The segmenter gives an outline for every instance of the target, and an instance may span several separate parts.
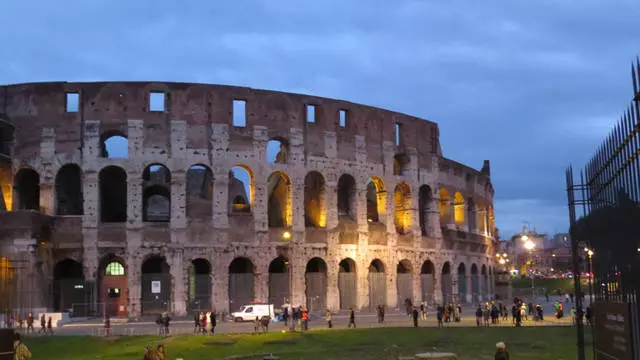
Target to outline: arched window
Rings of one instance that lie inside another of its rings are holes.
[[[123,265],[116,261],[108,263],[105,269],[105,275],[108,276],[122,276],[125,274]]]

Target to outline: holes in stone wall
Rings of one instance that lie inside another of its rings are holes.
[[[105,132],[101,137],[101,147],[100,156],[105,158],[109,158],[113,159],[118,158],[128,158],[128,140],[122,133],[116,132]]]
[[[306,104],[306,119],[307,123],[316,123],[316,107],[317,106],[308,104],[307,106]]]
[[[368,180],[366,198],[367,202],[367,221],[370,223],[377,223],[383,221],[386,211],[386,192],[383,181],[377,177],[372,177]]]
[[[146,167],[143,173],[143,221],[152,222],[169,222],[171,215],[171,190],[170,188],[171,174],[168,168],[160,164],[153,164]]]
[[[246,100],[233,100],[232,119],[233,117],[233,126],[238,127],[246,127]]]
[[[397,123],[395,125],[395,144],[396,146],[400,146],[401,138],[401,124]]]
[[[122,168],[114,166],[108,166],[100,171],[99,176],[100,198],[100,210],[102,222],[125,222],[127,219],[127,177],[126,173]]]
[[[282,138],[275,138],[271,139],[267,142],[266,157],[267,162],[274,163],[285,164],[288,158],[289,148],[288,142]]]
[[[439,206],[440,222],[442,226],[449,224],[451,221],[451,199],[449,193],[446,189],[442,188],[439,192]]]
[[[347,124],[348,116],[348,111],[344,109],[340,109],[339,112],[339,126],[343,128],[345,128]]]
[[[477,226],[475,212],[475,204],[472,198],[468,198],[467,203],[467,214],[468,230],[471,231],[475,231],[477,230]]]
[[[457,191],[454,195],[454,220],[456,225],[459,226],[463,226],[465,223],[465,202],[463,197],[461,193]]]
[[[351,175],[345,174],[339,178],[338,185],[338,215],[340,216],[347,217],[353,220],[357,219],[356,218],[356,183],[354,178]]]
[[[56,207],[56,215],[83,215],[83,201],[82,176],[80,167],[75,164],[67,164],[60,168],[56,176],[55,183]]]
[[[419,189],[419,222],[422,236],[431,236],[433,229],[430,228],[429,223],[429,215],[431,208],[433,199],[431,189],[428,185],[422,185]]]
[[[79,111],[80,104],[79,93],[66,93],[66,112],[70,113],[74,113]]]
[[[204,165],[192,165],[187,172],[186,179],[186,216],[190,218],[207,218],[212,216],[213,182],[213,174],[210,168]]]
[[[251,213],[251,205],[253,201],[252,196],[253,178],[248,169],[242,166],[235,166],[229,173],[229,180],[228,199],[231,209],[231,213]]]
[[[394,157],[394,163],[393,174],[397,176],[405,175],[407,170],[409,169],[410,162],[410,158],[405,154],[396,154]]]
[[[166,107],[166,97],[164,92],[150,92],[149,97],[149,111],[152,112],[164,112]]]
[[[319,172],[313,171],[307,174],[305,178],[304,196],[305,216],[305,227],[319,227],[321,228],[326,226],[326,217],[325,182],[323,177]]]
[[[282,172],[274,172],[269,177],[267,181],[268,205],[268,225],[272,228],[280,228],[290,226],[292,217],[291,190],[291,184],[288,176]]]
[[[397,185],[394,191],[395,220],[396,233],[403,235],[410,233],[413,219],[411,205],[411,190],[408,184],[403,182]]]
[[[39,174],[33,169],[24,168],[24,169],[19,170],[14,179],[14,201],[17,200],[18,204],[12,208],[19,210],[33,210],[40,211],[40,195],[39,180],[40,182]]]

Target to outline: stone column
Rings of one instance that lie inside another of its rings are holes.
[[[268,284],[269,279],[268,266],[261,266],[255,263],[254,284],[254,301],[267,302],[269,297]]]
[[[442,305],[443,300],[443,296],[441,283],[442,271],[438,272],[437,269],[434,269],[435,273],[434,275],[433,290],[433,298],[436,304],[438,305]]]
[[[127,175],[127,228],[132,229],[140,229],[142,226],[142,214],[143,210],[142,187],[143,180],[138,172],[130,171]]]
[[[422,303],[422,293],[421,280],[421,276],[420,272],[414,264],[414,268],[412,274],[412,284],[413,302],[414,304],[418,304]]]
[[[455,202],[454,198],[451,198],[449,203],[450,211],[449,218],[450,216],[449,222],[449,226],[453,226],[455,229],[456,224],[455,219]]]
[[[289,275],[290,283],[290,287],[292,303],[301,305],[306,306],[305,279],[305,270],[306,266],[301,261],[298,256],[293,259],[294,260],[289,259],[290,263],[293,265],[291,270],[293,273]]]
[[[370,304],[368,270],[368,264],[360,261],[357,266],[357,300],[358,308],[361,309],[368,307]]]
[[[305,227],[305,220],[304,213],[305,215],[304,200],[304,179],[296,177],[292,179],[292,183],[290,197],[291,195],[292,215],[292,223],[290,224],[294,233],[294,241],[298,241],[304,237]]]
[[[484,278],[482,274],[480,273],[476,276],[478,276],[478,298],[479,302],[483,302],[485,300],[484,296],[485,290]]]
[[[82,224],[83,228],[97,228],[101,215],[99,194],[100,196],[98,172],[93,171],[88,171],[84,173],[82,184],[83,200],[83,211]]]
[[[127,268],[127,289],[128,295],[127,310],[129,318],[139,318],[141,314],[141,261],[139,257],[135,255],[136,249],[129,248],[126,262]]]
[[[219,265],[214,267],[214,273],[211,284],[212,286],[211,295],[212,297],[211,302],[216,312],[229,311],[229,282],[228,267],[222,266],[223,258],[219,257],[214,263]]]
[[[459,275],[456,268],[451,268],[451,291],[452,299],[456,302],[461,302],[459,291]]]
[[[186,220],[186,173],[181,169],[171,174],[171,187],[170,202],[171,200],[170,226],[172,230],[177,229],[182,229],[186,228],[187,221]]]
[[[387,267],[385,270],[386,272],[387,284],[387,304],[388,308],[391,308],[399,306],[398,300],[397,277],[397,273],[394,268],[395,266],[391,267]]]
[[[325,184],[325,194],[326,224],[326,229],[331,229],[335,228],[338,224],[337,198],[337,185],[336,181],[332,179],[334,181],[327,181]],[[327,177],[333,177],[332,175]]]
[[[326,304],[327,308],[333,311],[338,310],[340,306],[340,302],[338,284],[338,273],[339,269],[338,262],[330,261],[327,264],[327,295]]]
[[[183,250],[181,249],[174,248],[169,259],[172,278],[172,305],[174,316],[184,316],[187,314],[186,309],[187,296],[185,283],[186,285],[188,281],[184,267],[184,261]]]
[[[228,212],[229,208],[228,203],[228,193],[229,181],[228,174],[224,169],[222,165],[214,167],[214,173],[219,175],[214,175],[213,184],[213,198],[212,203],[213,225],[215,229],[227,229],[229,226]],[[256,211],[254,208],[253,212],[255,215]]]
[[[127,122],[128,155],[128,159],[138,159],[142,158],[144,151],[144,120],[137,120],[129,119]],[[136,177],[140,177],[139,172]]]

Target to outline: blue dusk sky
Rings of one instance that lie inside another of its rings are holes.
[[[6,0],[0,2],[0,19],[3,29],[0,40],[0,84],[42,81],[106,81],[139,80],[218,83],[318,95],[382,107],[438,122],[444,156],[479,169],[484,159],[491,160],[497,224],[504,238],[518,231],[525,220],[540,232],[566,232],[568,220],[563,170],[571,162],[581,168],[632,98],[630,64],[640,50],[637,34],[640,5],[638,0],[441,1],[423,0],[409,1],[349,0],[303,1],[281,0],[232,1]]]

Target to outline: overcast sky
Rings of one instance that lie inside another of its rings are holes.
[[[639,36],[640,0],[435,1],[321,0],[206,1],[42,0],[1,0],[0,5],[0,84],[39,81],[82,81],[147,80],[218,83],[311,94],[342,99],[387,108],[435,121],[440,127],[444,156],[480,169],[483,159],[491,159],[497,224],[506,238],[527,221],[540,232],[566,231],[568,223],[563,169],[571,162],[581,167],[631,100],[630,62],[640,51]]]

